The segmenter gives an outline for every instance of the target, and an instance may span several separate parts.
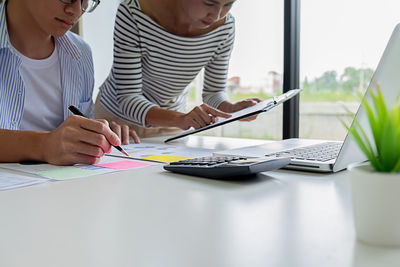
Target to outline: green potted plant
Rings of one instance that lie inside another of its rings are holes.
[[[368,162],[348,165],[350,176],[352,189],[353,209],[355,228],[358,239],[369,244],[387,246],[400,246],[400,105],[398,101],[391,107],[387,105],[383,94],[378,85],[375,92],[369,91],[369,98],[363,100],[362,104],[369,124],[369,129],[363,129],[360,123],[356,119],[351,127],[347,127],[351,135],[368,159]]]

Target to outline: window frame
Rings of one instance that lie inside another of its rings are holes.
[[[299,88],[300,82],[299,77],[300,41],[300,0],[285,0],[284,5],[284,53],[283,88],[283,92],[286,92],[292,89]],[[283,128],[282,135],[283,139],[294,138],[299,138],[299,96],[297,96],[283,104]]]

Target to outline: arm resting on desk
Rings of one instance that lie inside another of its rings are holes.
[[[46,132],[32,131],[26,131],[6,130],[0,129],[0,162],[19,162],[29,160],[44,161],[43,149],[43,145],[45,141],[47,134]]]

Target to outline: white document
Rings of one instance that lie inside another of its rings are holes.
[[[94,175],[102,174],[120,171],[135,168],[148,166],[149,164],[145,165],[135,164],[134,161],[129,160],[130,162],[125,161],[119,158],[103,156],[100,160],[100,162],[94,165],[84,165],[62,166],[58,166],[45,163],[1,163],[0,168],[4,168],[36,175],[47,178],[55,180],[66,180],[86,177]]]
[[[37,178],[23,176],[0,171],[0,190],[4,190],[16,188],[41,183],[42,183],[48,180],[45,179]]]

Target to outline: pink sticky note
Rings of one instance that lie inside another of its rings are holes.
[[[116,162],[99,164],[95,164],[95,166],[118,170],[123,170],[141,167],[149,166],[150,164],[145,163],[136,161],[120,161]]]

